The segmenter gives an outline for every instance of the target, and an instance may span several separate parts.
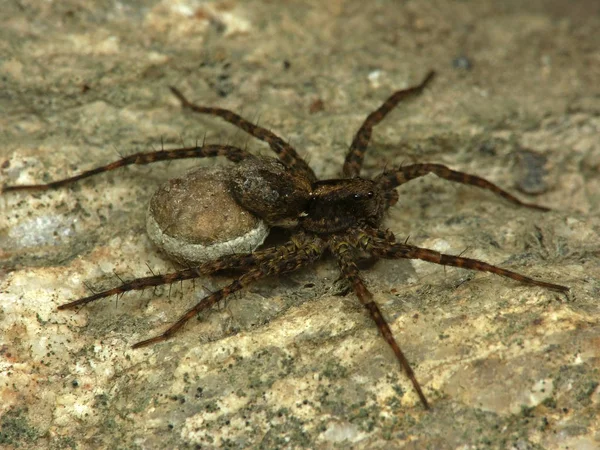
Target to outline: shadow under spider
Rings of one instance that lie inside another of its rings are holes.
[[[523,283],[567,293],[568,287],[536,279],[474,259],[450,255],[396,241],[392,233],[381,228],[385,213],[398,199],[397,187],[413,179],[432,173],[444,179],[488,190],[519,206],[546,211],[546,207],[524,202],[483,178],[454,170],[439,164],[413,164],[385,171],[372,180],[359,177],[365,154],[373,129],[400,101],[420,94],[435,76],[431,70],[420,84],[394,93],[377,109],[369,114],[355,135],[345,159],[342,179],[318,180],[313,171],[291,146],[269,130],[251,123],[235,113],[225,109],[200,106],[190,103],[175,87],[170,89],[180,101],[183,108],[193,112],[218,116],[268,144],[279,159],[257,157],[239,148],[228,145],[205,145],[135,154],[65,179],[46,184],[4,186],[3,193],[14,191],[39,191],[62,187],[84,178],[132,164],[144,164],[175,159],[223,156],[236,163],[228,183],[230,194],[240,206],[256,215],[273,227],[282,226],[292,229],[290,240],[279,246],[263,248],[249,253],[226,255],[199,265],[170,273],[134,279],[118,286],[59,306],[60,310],[76,308],[102,298],[225,271],[240,271],[241,275],[226,286],[206,296],[160,335],[134,344],[135,349],[169,339],[190,319],[235,292],[265,277],[293,271],[316,261],[328,251],[336,259],[341,272],[376,324],[410,380],[423,406],[428,410],[429,404],[411,367],[396,341],[390,328],[361,277],[358,262],[367,255],[374,259],[419,259],[446,266],[452,266],[497,274]]]

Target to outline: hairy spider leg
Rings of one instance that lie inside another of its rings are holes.
[[[419,398],[425,409],[429,409],[429,404],[413,371],[408,361],[396,341],[390,328],[377,305],[374,301],[371,293],[365,285],[361,277],[353,254],[356,250],[350,243],[341,238],[336,238],[331,245],[332,251],[338,262],[343,277],[349,281],[358,298],[368,311],[371,317],[376,324],[385,340],[392,349],[401,366],[410,380]]]
[[[243,130],[254,137],[268,144],[272,150],[276,153],[285,166],[296,172],[302,173],[311,181],[316,181],[317,178],[313,171],[303,159],[299,156],[294,148],[272,132],[262,127],[255,125],[237,114],[229,110],[220,108],[200,106],[192,103],[175,87],[170,87],[171,91],[180,101],[184,109],[188,109],[194,112],[217,116],[237,127]]]
[[[92,302],[99,299],[122,294],[129,291],[139,290],[143,290],[147,288],[198,278],[202,275],[208,275],[223,271],[249,270],[254,268],[262,261],[267,261],[278,257],[279,252],[281,251],[279,247],[272,247],[261,250],[252,253],[224,255],[212,261],[208,261],[197,266],[184,269],[170,273],[137,278],[105,291],[95,292],[92,295],[75,300],[71,302],[58,306],[58,310],[74,309]]]
[[[133,344],[134,349],[143,347],[167,340],[186,324],[185,323],[201,312],[211,307],[231,294],[260,279],[268,275],[259,269],[255,269],[247,272],[227,286],[218,290],[204,298],[180,317],[165,331],[159,335]]]
[[[78,307],[86,305],[99,299],[122,294],[126,292],[137,290],[143,290],[150,287],[154,287],[162,285],[176,283],[174,282],[198,278],[201,273],[197,268],[189,268],[166,274],[155,275],[147,277],[136,278],[128,282],[124,282],[118,286],[108,290],[94,293],[92,295],[75,300],[57,307],[58,310],[74,309]]]
[[[143,289],[189,279],[194,279],[204,274],[208,274],[223,270],[236,269],[243,269],[247,271],[227,286],[206,297],[190,309],[163,333],[155,337],[134,344],[133,348],[142,347],[168,339],[180,329],[190,319],[200,312],[210,307],[235,292],[264,277],[289,272],[311,263],[320,258],[326,246],[320,238],[303,234],[299,234],[283,245],[250,254],[234,255],[228,255],[217,260],[203,264],[194,268],[190,268],[168,274],[141,278],[136,279],[109,290],[97,293],[60,306],[59,310],[72,309],[90,303],[98,299],[120,294],[130,291]]]
[[[366,230],[372,236],[368,237],[363,234],[359,234],[354,238],[359,240],[363,249],[378,257],[386,259],[418,259],[445,266],[452,266],[471,270],[491,273],[518,281],[526,284],[538,286],[563,293],[567,293],[571,288],[565,286],[534,279],[519,273],[498,267],[479,260],[440,253],[436,251],[390,240],[381,230],[372,230]]]
[[[9,185],[3,186],[1,192],[35,190],[33,191],[47,190],[61,187],[92,176],[97,174],[114,170],[118,168],[130,165],[139,165],[150,164],[155,162],[178,159],[223,156],[235,163],[252,156],[250,153],[236,147],[227,145],[205,145],[193,147],[168,150],[163,150],[151,152],[142,152],[130,155],[103,166],[92,169],[71,177],[45,184],[19,185]]]
[[[397,106],[399,102],[410,97],[421,94],[424,89],[427,85],[435,76],[435,71],[430,71],[419,85],[394,92],[379,108],[369,114],[355,135],[345,159],[343,167],[343,176],[350,178],[357,177],[360,173],[363,163],[364,158],[371,136],[373,127],[380,123],[386,116],[391,111]]]
[[[168,339],[184,326],[186,322],[202,311],[212,306],[237,291],[265,277],[284,273],[296,270],[319,259],[325,247],[325,243],[318,238],[304,240],[298,248],[298,240],[292,241],[277,248],[278,251],[265,260],[259,261],[257,267],[246,272],[227,286],[206,297],[189,310],[164,332],[160,335],[135,343],[132,348],[138,348],[154,344]]]
[[[411,180],[431,173],[441,178],[463,184],[475,186],[492,192],[517,205],[542,211],[549,211],[549,208],[535,204],[523,202],[511,194],[483,178],[473,175],[453,170],[441,164],[413,164],[391,171],[387,171],[378,176],[375,180],[384,190],[391,192],[394,188]]]

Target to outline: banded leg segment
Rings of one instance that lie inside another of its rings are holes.
[[[309,247],[316,245],[302,234],[298,241],[285,243],[281,246],[268,248],[256,251],[252,253],[224,255],[213,261],[209,261],[197,266],[166,274],[137,278],[111,289],[93,294],[59,306],[58,310],[74,309],[86,305],[99,299],[134,291],[197,278],[203,275],[209,275],[217,272],[231,270],[252,270],[262,265],[272,264],[285,259],[285,255],[294,252],[296,248],[305,246]],[[315,248],[320,249],[320,244]]]
[[[344,163],[343,170],[344,176],[349,178],[358,176],[362,167],[365,153],[371,137],[373,127],[380,123],[386,116],[391,111],[397,106],[399,102],[410,97],[420,94],[429,82],[433,79],[435,72],[430,71],[419,85],[411,87],[407,89],[397,91],[390,96],[378,109],[369,114],[357,132],[352,142]]]
[[[225,255],[214,261],[207,262],[199,266],[185,269],[172,273],[138,278],[124,283],[114,288],[93,294],[59,306],[59,310],[73,309],[84,306],[97,300],[115,295],[120,295],[130,291],[143,290],[149,288],[197,278],[203,275],[211,274],[219,271],[230,270],[250,269],[256,266],[257,261],[271,258],[274,253],[273,249],[266,249],[266,250],[253,253],[243,254]]]
[[[397,259],[401,258],[410,259],[418,259],[446,266],[451,266],[468,269],[476,271],[487,272],[515,280],[527,284],[543,287],[552,290],[565,293],[569,291],[569,287],[564,286],[531,278],[516,272],[501,268],[479,260],[445,254],[432,250],[401,243],[392,242],[382,239],[375,238],[365,245],[365,246],[372,254],[381,258],[390,259]]]
[[[215,261],[204,263],[197,267],[186,269],[169,274],[139,278],[122,284],[120,286],[73,301],[58,307],[59,310],[73,309],[87,304],[99,299],[128,292],[172,283],[197,278],[203,274],[209,274],[224,270],[247,270],[244,274],[227,286],[206,297],[188,311],[161,335],[135,344],[134,349],[168,339],[182,327],[188,320],[201,311],[210,307],[231,294],[266,276],[293,271],[320,258],[326,246],[320,238],[300,234],[290,241],[280,246],[246,254],[223,256]]]
[[[78,299],[62,305],[58,306],[58,310],[74,309],[78,307],[86,305],[100,299],[115,295],[119,295],[130,291],[141,290],[148,288],[196,278],[200,277],[200,272],[194,268],[190,268],[168,274],[137,278],[128,282],[125,282],[119,286],[105,291],[95,293],[89,296]]]
[[[284,245],[277,248],[277,252],[257,263],[257,267],[247,272],[227,286],[203,299],[183,315],[163,333],[152,338],[134,344],[132,348],[139,348],[169,339],[175,333],[184,326],[186,322],[202,311],[214,305],[231,294],[267,276],[279,274],[296,270],[320,258],[324,248],[324,243],[320,239],[316,238],[302,242],[302,247],[296,247],[297,243],[291,241]]]
[[[297,154],[296,150],[282,139],[270,131],[262,127],[255,125],[237,114],[229,110],[220,108],[200,106],[192,103],[176,88],[170,87],[173,94],[180,100],[182,107],[198,113],[207,114],[219,117],[239,128],[256,138],[268,144],[286,166],[293,170],[304,174],[311,182],[317,179],[315,174],[305,161]]]
[[[376,324],[385,340],[392,349],[396,357],[412,384],[419,398],[425,409],[429,409],[429,404],[413,371],[408,361],[396,341],[390,328],[377,305],[374,301],[372,295],[365,285],[359,273],[359,270],[354,261],[353,254],[355,250],[349,243],[340,239],[335,241],[331,246],[332,251],[336,258],[340,267],[343,277],[349,280],[356,295],[368,311],[371,317]]]
[[[21,185],[10,185],[2,187],[1,192],[18,191],[42,191],[62,187],[88,177],[113,170],[130,165],[141,165],[150,164],[155,162],[179,159],[223,156],[235,163],[252,156],[250,153],[236,147],[227,145],[205,145],[193,147],[168,150],[163,150],[152,152],[142,152],[130,155],[108,164],[86,171],[74,176],[45,184]]]
[[[516,197],[487,180],[477,176],[453,170],[441,164],[412,164],[393,171],[387,171],[377,177],[375,181],[387,191],[390,191],[396,187],[411,180],[431,173],[441,178],[462,184],[475,186],[492,192],[517,205],[542,211],[549,211],[549,208],[535,204],[523,202]]]
[[[157,336],[135,343],[131,348],[138,348],[154,344],[168,339],[180,329],[184,326],[187,321],[191,319],[202,311],[209,308],[230,295],[257,280],[264,277],[264,273],[257,269],[247,273],[227,286],[202,299],[201,301],[191,308],[163,333]]]

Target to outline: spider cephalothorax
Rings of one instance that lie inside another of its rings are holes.
[[[428,403],[414,374],[360,274],[357,263],[361,258],[386,259],[419,259],[438,264],[494,273],[528,284],[563,292],[569,291],[568,287],[538,280],[474,259],[444,254],[396,241],[393,234],[381,228],[384,213],[399,199],[395,187],[416,178],[431,173],[448,180],[485,189],[494,193],[517,205],[544,211],[545,207],[525,203],[485,179],[453,170],[438,164],[413,164],[385,171],[373,180],[358,177],[373,128],[403,99],[420,93],[434,76],[431,71],[419,85],[395,92],[376,110],[368,116],[356,134],[346,158],[341,179],[318,180],[313,171],[291,146],[270,131],[249,122],[231,111],[191,104],[177,89],[171,88],[186,109],[220,117],[268,144],[280,159],[256,157],[241,149],[226,145],[207,145],[131,155],[105,166],[93,169],[76,176],[47,184],[4,187],[3,191],[44,190],[60,187],[96,174],[132,164],[147,164],[158,161],[185,158],[223,156],[238,164],[231,169],[226,183],[231,195],[240,206],[263,220],[270,226],[282,226],[290,229],[290,240],[280,246],[263,248],[245,254],[225,254],[213,260],[171,273],[135,279],[109,290],[96,293],[60,306],[60,310],[76,308],[101,298],[225,271],[240,271],[241,275],[223,288],[205,297],[160,335],[134,344],[134,349],[168,339],[190,319],[231,294],[266,276],[281,274],[309,265],[328,251],[336,259],[342,274],[373,319],[410,379],[424,407],[429,408]]]

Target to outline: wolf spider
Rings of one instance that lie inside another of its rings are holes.
[[[420,94],[435,76],[431,70],[420,84],[394,93],[377,109],[368,115],[354,137],[343,165],[343,178],[319,180],[308,165],[289,144],[270,131],[254,124],[226,109],[198,106],[190,102],[175,88],[170,89],[186,110],[220,117],[267,144],[278,155],[278,159],[256,157],[241,149],[227,145],[205,145],[130,155],[110,164],[87,171],[75,176],[46,184],[14,186],[5,186],[3,191],[47,190],[64,186],[93,175],[133,164],[144,164],[173,159],[223,156],[238,164],[232,171],[230,193],[237,203],[272,226],[283,226],[291,229],[289,241],[281,245],[243,254],[230,254],[171,273],[134,279],[118,286],[59,306],[59,310],[73,309],[102,298],[225,271],[238,271],[242,274],[226,286],[202,299],[161,334],[134,344],[132,348],[140,348],[166,340],[180,330],[188,320],[235,292],[265,277],[293,271],[317,261],[328,251],[337,261],[342,277],[347,280],[377,326],[410,380],[423,406],[428,409],[428,402],[415,375],[361,275],[358,262],[363,259],[418,259],[446,266],[451,266],[492,273],[525,283],[567,293],[568,287],[536,279],[474,259],[446,254],[396,241],[392,233],[381,228],[385,213],[399,198],[395,188],[413,179],[432,173],[441,178],[491,191],[516,205],[547,212],[545,207],[520,201],[516,197],[483,178],[454,170],[439,164],[413,164],[386,170],[373,179],[359,177],[364,157],[373,129],[400,101]]]

